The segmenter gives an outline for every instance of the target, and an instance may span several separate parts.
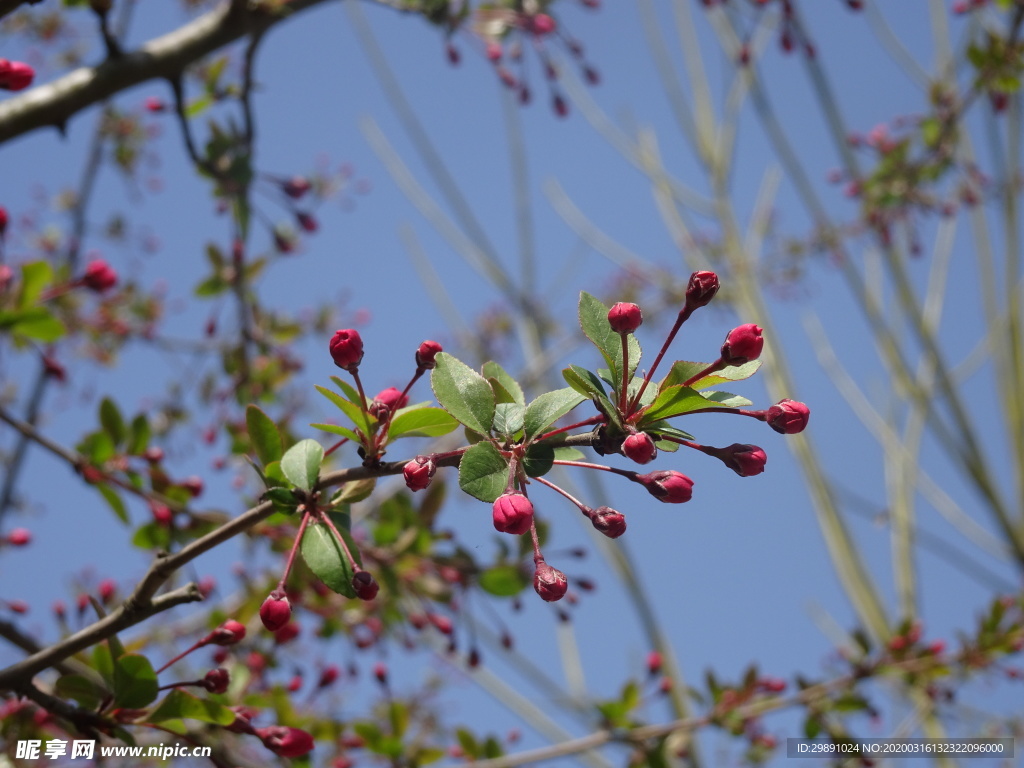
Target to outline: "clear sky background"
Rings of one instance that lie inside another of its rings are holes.
[[[362,316],[366,355],[361,371],[369,389],[403,385],[416,344],[432,336],[458,355],[457,338],[418,278],[403,244],[402,229],[414,232],[468,329],[502,302],[484,278],[473,271],[410,203],[366,138],[372,120],[434,200],[447,209],[383,89],[344,3],[325,5],[275,29],[263,44],[257,71],[258,167],[271,173],[305,173],[324,158],[332,168],[348,162],[369,189],[345,195],[354,205],[330,201],[317,211],[321,231],[303,242],[300,257],[276,262],[258,289],[269,304],[295,311],[325,299],[338,302],[340,328]],[[721,678],[736,679],[752,660],[773,676],[825,675],[834,646],[821,624],[850,629],[856,621],[829,561],[798,466],[780,436],[751,420],[696,417],[690,430],[709,445],[755,442],[769,453],[765,474],[740,479],[715,460],[687,450],[661,458],[655,468],[680,468],[697,482],[692,503],[662,506],[637,488],[608,484],[613,505],[628,515],[629,531],[611,546],[628,548],[690,682],[712,667]],[[461,38],[462,65],[448,65],[441,35],[416,19],[377,7],[361,11],[411,107],[493,243],[504,266],[515,275],[521,247],[508,120],[522,135],[538,293],[550,312],[571,330],[580,289],[607,296],[622,271],[581,239],[554,210],[544,190],[553,180],[606,235],[645,261],[683,277],[689,272],[655,208],[649,181],[606,143],[572,104],[568,118],[558,119],[549,106],[536,57],[530,57],[534,104],[515,108],[482,55]],[[867,392],[883,402],[890,385],[870,346],[859,312],[830,262],[814,258],[799,281],[767,292],[782,338],[767,338],[767,347],[784,346],[812,414],[810,430],[831,476],[878,512],[884,502],[881,451],[843,402],[816,361],[801,320],[817,313],[844,363]],[[148,286],[166,280],[170,297],[167,333],[176,337],[199,336],[210,309],[192,298],[206,242],[229,243],[228,221],[213,214],[208,186],[189,169],[176,125],[169,117],[152,117],[162,134],[139,184],[105,171],[91,218],[97,225],[118,209],[161,242],[156,254],[90,240],[117,268]],[[48,606],[57,597],[71,601],[71,581],[88,567],[127,586],[142,574],[149,556],[125,547],[125,534],[96,495],[84,494],[72,474],[35,449],[19,488],[34,502],[24,514],[7,522],[34,530],[34,546],[0,557],[0,597],[28,599],[33,611],[24,621],[45,639],[57,636]],[[587,92],[615,122],[654,131],[666,166],[685,183],[705,189],[702,175],[677,130],[648,52],[637,4],[609,2],[596,14],[566,1],[561,20],[601,74],[601,84]],[[571,611],[583,674],[595,696],[612,696],[627,675],[639,675],[647,648],[631,607],[573,508],[553,494],[538,494],[538,512],[554,524],[551,552],[583,544],[591,550],[585,561],[548,557],[571,576],[592,575],[600,587]],[[851,14],[839,0],[802,3],[849,128],[865,132],[881,122],[922,112],[928,99],[882,52],[862,14]],[[70,444],[93,424],[97,396],[110,393],[131,413],[172,379],[190,380],[188,358],[139,347],[127,351],[120,366],[109,371],[69,360],[70,386],[51,388],[46,434]],[[72,119],[65,139],[45,130],[0,147],[0,202],[16,217],[77,183],[96,113],[93,109]],[[839,163],[797,55],[783,56],[772,39],[760,66],[779,115],[836,218],[853,219],[857,209],[825,175]],[[926,636],[951,640],[956,629],[968,629],[993,589],[925,551],[919,561]],[[973,348],[983,328],[970,250],[958,237],[950,284],[956,286],[943,327],[950,358],[958,361]],[[521,617],[510,617],[506,602],[495,607],[515,628],[519,647],[557,678],[562,678],[553,610],[527,594]],[[208,478],[205,502],[233,514],[244,508],[230,484],[241,467],[214,474],[208,467],[226,445],[200,445],[201,422],[192,438],[172,446],[173,467]],[[766,172],[777,164],[749,108],[740,131],[735,182],[738,211],[747,218]],[[519,722],[466,681],[444,694],[450,720],[501,733]],[[713,360],[726,330],[747,319],[707,310],[689,322],[671,352],[679,358]],[[930,68],[933,54],[924,2],[880,4],[909,52]],[[853,514],[849,523],[880,589],[894,606],[888,530]],[[486,554],[494,544],[488,507],[477,502],[449,506],[441,523]],[[177,3],[146,2],[136,11],[130,38],[138,43],[187,20]],[[732,75],[709,28],[701,21],[701,44],[718,104]],[[784,234],[804,236],[809,223],[787,181],[777,199],[777,225]],[[310,386],[335,373],[323,338],[297,348]],[[969,513],[976,502],[932,449],[924,451],[931,470]],[[196,574],[214,573],[227,586],[238,549],[213,553],[196,562]],[[997,424],[998,410],[983,368],[971,381],[982,418]],[[5,385],[28,382],[34,361],[5,351],[1,372]],[[147,96],[171,97],[166,83],[152,82],[117,97],[123,109],[138,109]],[[929,506],[920,506],[921,527],[947,540],[962,541]],[[667,2],[653,3],[680,71],[682,61]],[[973,688],[974,699],[1010,709],[1012,700],[994,682]],[[934,229],[924,228],[924,256],[909,267],[919,284],[927,278]],[[638,334],[649,356],[657,350],[666,328],[649,324]],[[756,377],[734,389],[767,408],[767,396]],[[972,550],[1007,584],[1014,584],[1009,566]],[[8,253],[15,260],[33,255],[25,228]],[[767,723],[778,737],[799,735],[785,714]],[[596,351],[580,346],[564,361],[595,366]],[[424,674],[422,667],[393,660],[404,671],[399,688]],[[326,403],[311,401],[310,422],[330,416]],[[651,701],[652,720],[670,716],[660,703]],[[493,652],[487,660],[499,674],[510,672]],[[265,205],[270,219],[286,219],[280,208]],[[528,728],[521,746],[542,744]],[[253,243],[266,248],[268,236],[258,228]],[[885,711],[887,723],[899,720],[899,708]],[[18,656],[0,646],[0,663]],[[560,714],[574,734],[584,731]]]

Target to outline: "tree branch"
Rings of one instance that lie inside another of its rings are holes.
[[[150,41],[137,50],[95,66],[79,68],[50,83],[36,87],[0,104],[0,143],[41,127],[53,126],[63,131],[68,120],[78,112],[121,91],[152,79],[180,77],[185,68],[209,54],[243,37],[262,34],[286,18],[320,4],[326,0],[292,0],[285,14],[273,15],[259,8],[249,9],[237,3],[226,2],[214,10],[167,34]],[[20,4],[17,0],[0,0],[0,15]]]

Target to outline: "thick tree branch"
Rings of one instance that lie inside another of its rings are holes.
[[[70,118],[78,112],[121,91],[152,79],[180,77],[185,68],[209,54],[243,37],[262,34],[280,22],[326,0],[292,0],[286,14],[274,15],[259,9],[248,9],[241,4],[228,2],[172,32],[150,41],[139,49],[96,66],[77,69],[50,83],[38,86],[0,104],[0,143],[41,127],[54,126],[62,130]],[[0,17],[7,6],[20,5],[14,0],[0,0]]]

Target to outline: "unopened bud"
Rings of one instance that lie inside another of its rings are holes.
[[[209,671],[205,676],[203,680],[203,686],[209,693],[222,694],[226,692],[230,682],[230,676],[228,670],[221,668],[216,668]]]
[[[657,454],[657,448],[654,441],[648,433],[644,432],[637,432],[630,435],[623,441],[622,448],[623,454],[632,460],[640,464],[645,464],[650,462],[656,458]]]
[[[433,369],[436,365],[435,359],[437,354],[443,350],[441,344],[435,341],[429,340],[425,340],[418,348],[415,355],[415,360],[418,367],[425,369]]]
[[[262,622],[269,631],[276,632],[289,622],[291,615],[291,608],[288,597],[276,589],[265,600],[261,606],[259,613]]]
[[[368,601],[373,600],[377,595],[379,590],[379,586],[370,573],[361,569],[353,575],[352,586],[356,594],[361,600]]]
[[[523,534],[530,530],[533,519],[534,509],[532,502],[524,495],[518,492],[508,492],[499,497],[492,506],[493,524],[496,530],[515,535]]]
[[[733,329],[727,336],[720,353],[722,361],[729,365],[738,366],[757,359],[761,354],[764,342],[761,328],[755,324],[745,324]]]
[[[547,602],[554,602],[560,600],[566,594],[568,583],[565,574],[541,560],[537,565],[534,576],[534,589],[541,598]]]
[[[766,421],[771,428],[777,432],[784,434],[794,434],[802,432],[806,428],[809,418],[809,408],[803,402],[785,399],[768,409]]]
[[[434,461],[426,457],[421,456],[407,462],[403,469],[403,477],[408,488],[412,491],[418,491],[427,488],[431,479],[436,471],[436,465]]]
[[[621,513],[607,506],[603,506],[594,510],[592,516],[590,517],[593,527],[601,533],[609,538],[617,538],[623,534],[626,530],[626,519]]]
[[[246,636],[246,629],[244,625],[235,620],[228,620],[222,625],[207,636],[207,642],[217,645],[224,646],[234,645],[241,641]]]
[[[718,275],[712,271],[696,271],[691,274],[686,291],[686,309],[691,311],[707,305],[717,293],[720,287]]]
[[[279,756],[289,758],[299,757],[308,753],[313,749],[314,743],[312,736],[301,729],[282,726],[271,726],[271,727],[256,729],[255,733],[261,740],[265,747]]]
[[[609,324],[615,333],[624,334],[634,333],[642,323],[642,313],[640,307],[634,303],[624,302],[619,302],[610,309],[607,316]]]
[[[643,485],[651,495],[664,503],[683,503],[689,501],[692,497],[693,480],[678,471],[670,470],[665,470],[637,476],[633,479]]]
[[[357,368],[363,356],[363,344],[360,334],[355,329],[343,329],[335,332],[329,344],[330,353],[336,365],[345,370],[352,371]]]

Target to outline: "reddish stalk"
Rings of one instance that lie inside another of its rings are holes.
[[[711,364],[681,384],[683,386],[690,386],[701,379],[723,368],[727,365],[720,357],[716,362]]]
[[[535,441],[541,441],[556,435],[581,427],[596,424],[607,422],[607,417],[603,414],[597,415],[576,423],[550,431],[536,438]]]
[[[648,371],[637,393],[632,399],[630,403],[627,415],[631,414],[635,409],[659,365],[683,323],[688,319],[693,310],[688,307],[684,307],[678,314],[677,319],[656,358],[652,366]]]
[[[322,522],[325,522],[334,534],[348,561],[354,573],[357,573],[362,570],[352,555],[345,540],[329,516],[318,510],[319,518]]]
[[[292,568],[302,539],[306,528],[313,513],[310,510],[304,513],[287,559],[283,574],[277,586],[277,590],[284,592],[285,588],[285,583]]]
[[[622,356],[622,373],[618,407],[624,419],[629,415],[626,412],[627,402],[628,370],[629,370],[627,334],[621,332]]]

